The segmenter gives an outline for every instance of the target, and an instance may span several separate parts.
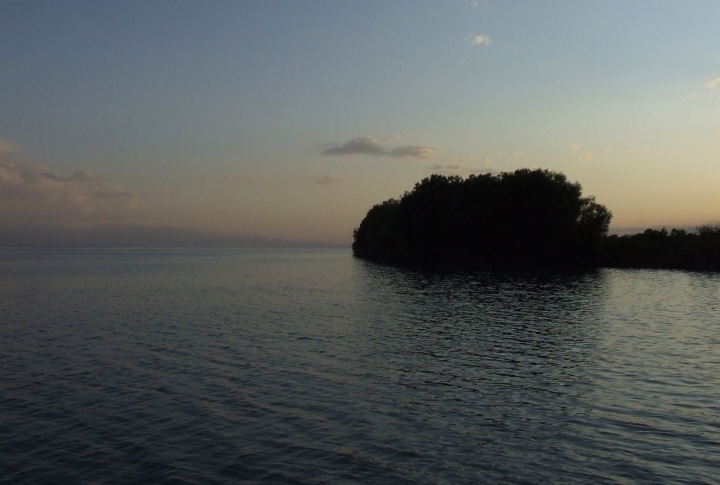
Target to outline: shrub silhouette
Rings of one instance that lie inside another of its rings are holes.
[[[624,236],[608,236],[602,240],[597,250],[599,263],[605,266],[633,268],[653,268],[707,270],[720,271],[720,225],[704,225],[696,228],[696,233],[689,233],[682,229],[673,229],[669,232],[664,228],[660,230],[648,229],[642,233]]]
[[[433,175],[416,184],[411,192],[406,192],[399,200],[391,199],[373,207],[354,232],[353,252],[356,256],[373,260],[417,264],[466,264],[489,265],[522,263],[536,265],[590,264],[595,259],[595,249],[607,233],[612,214],[593,197],[582,197],[581,184],[569,182],[563,174],[546,170],[522,169],[497,175],[472,175],[466,179],[456,176]]]

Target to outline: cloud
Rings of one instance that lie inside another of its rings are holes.
[[[471,41],[473,45],[489,45],[491,44],[491,40],[489,36],[485,35],[476,35],[472,37]]]
[[[70,179],[77,181],[97,181],[102,180],[102,176],[93,171],[85,170],[76,170]]]
[[[581,145],[577,144],[574,144],[569,147],[573,154],[578,154],[576,161],[580,163],[585,163],[591,160],[594,155],[594,153],[590,151],[585,151],[584,153],[580,152]]]
[[[720,77],[716,78],[708,81],[704,84],[704,88],[713,90],[719,87],[720,87]]]
[[[716,77],[709,80],[702,85],[708,92],[708,97],[714,99],[720,86],[720,77]]]
[[[587,151],[579,156],[576,161],[581,163],[585,163],[589,161],[590,161],[594,154],[590,151]]]
[[[342,145],[325,149],[322,153],[326,155],[338,156],[355,155],[372,155],[379,156],[386,155],[385,150],[379,145],[379,141],[375,138],[368,136],[355,138]]]
[[[408,146],[404,147],[400,147],[390,150],[390,156],[397,158],[427,158],[431,157],[435,154],[437,150],[435,147],[427,146]]]
[[[328,174],[321,177],[315,180],[316,183],[320,185],[326,185],[341,184],[346,182],[346,179],[337,176],[332,174]]]
[[[42,165],[19,160],[16,153],[0,145],[0,223],[11,223],[16,225],[31,224],[45,224],[77,226],[123,222],[139,214],[139,202],[137,197],[128,190],[116,184],[106,180],[97,173],[85,170],[78,170],[66,177]]]
[[[369,136],[364,137],[357,137],[341,145],[337,144],[323,150],[321,154],[333,156],[364,155],[407,159],[414,158],[428,158],[433,156],[438,150],[436,147],[419,145],[398,147],[389,150],[380,145],[380,141],[376,138]],[[402,135],[397,135],[398,138]]]
[[[455,172],[466,171],[470,168],[463,165],[452,163],[448,163],[444,161],[442,164],[436,164],[430,165],[431,169],[444,172],[450,171],[451,172]]]
[[[433,172],[446,175],[466,175],[484,173],[490,173],[494,172],[490,169],[477,166],[469,165],[467,160],[460,158],[462,159],[445,159],[439,164],[431,164],[429,167]],[[490,165],[491,161],[488,157],[484,157],[483,164]]]

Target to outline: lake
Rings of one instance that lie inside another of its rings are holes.
[[[346,250],[20,250],[0,250],[0,480],[4,483],[299,483],[453,484],[470,483],[720,483],[720,274],[673,271],[604,269],[580,274],[467,273],[441,274],[388,267],[357,260]]]

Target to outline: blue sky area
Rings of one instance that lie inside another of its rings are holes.
[[[57,225],[80,227],[116,223],[179,227],[224,233],[350,243],[352,231],[373,204],[400,194],[431,173],[464,175],[539,167],[562,171],[614,212],[613,227],[688,226],[720,220],[720,6],[718,1],[321,1],[142,1],[7,1],[0,8],[0,226]]]

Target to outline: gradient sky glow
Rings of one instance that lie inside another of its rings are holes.
[[[0,226],[49,224],[79,226],[113,223],[156,225],[248,235],[350,243],[353,231],[372,204],[397,196],[431,173],[461,174],[539,167],[562,171],[614,212],[613,227],[690,226],[720,220],[720,2],[715,0],[453,1],[408,0],[360,1],[70,1],[5,1],[0,9]]]

